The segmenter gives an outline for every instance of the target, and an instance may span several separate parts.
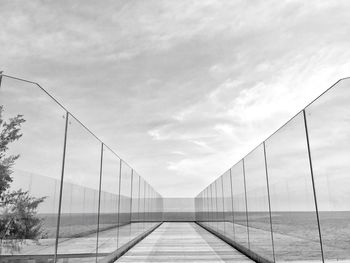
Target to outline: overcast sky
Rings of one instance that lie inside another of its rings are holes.
[[[171,197],[175,196],[188,197],[194,196],[313,99],[339,79],[350,76],[350,4],[349,0],[339,1],[194,1],[188,0],[150,1],[6,1],[1,1],[0,16],[0,69],[7,74],[26,78],[40,83],[125,160],[158,191],[164,196]]]

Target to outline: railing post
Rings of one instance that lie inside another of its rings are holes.
[[[247,197],[246,184],[245,167],[245,163],[244,158],[242,159],[243,171],[244,184],[245,198],[246,213],[247,225],[247,229],[248,243],[248,247],[250,250],[250,242],[249,229],[249,225],[248,208]]]
[[[318,226],[318,230],[320,243],[321,254],[322,258],[322,262],[324,262],[324,258],[323,245],[321,231],[319,213],[317,199],[315,184],[314,177],[312,159],[310,145],[308,128],[305,108],[303,111],[304,124],[305,128],[305,132],[307,145],[308,155],[310,170],[311,177],[313,190],[315,206],[317,222]]]
[[[98,204],[98,209],[97,226],[97,232],[96,249],[96,261],[97,263],[98,253],[99,233],[100,216],[101,204],[101,187],[102,183],[103,165],[103,157],[104,145],[105,144],[101,143],[100,161],[100,165],[99,180],[99,187]]]
[[[62,162],[61,169],[61,176],[59,196],[58,213],[57,217],[56,234],[55,246],[54,255],[54,262],[56,263],[57,261],[58,244],[59,234],[60,223],[61,211],[62,202],[63,184],[64,180],[65,164],[66,157],[67,137],[69,116],[69,112],[67,111],[66,110],[65,121],[64,137],[63,148]]]
[[[268,173],[267,162],[266,147],[265,142],[264,140],[263,144],[264,160],[265,166],[265,170],[267,189],[268,198],[269,212],[270,224],[271,238],[272,246],[273,258],[274,262],[276,262],[275,257],[274,241],[273,234],[272,215],[271,208],[270,195],[269,182]]]

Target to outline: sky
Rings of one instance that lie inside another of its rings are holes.
[[[350,23],[348,18],[350,1],[210,1],[205,0],[151,1],[77,1],[14,1],[5,0],[1,2],[0,17],[1,26],[0,35],[0,69],[5,73],[38,82],[96,134],[162,195],[166,197],[193,197],[243,157],[312,100],[341,78],[350,77]]]

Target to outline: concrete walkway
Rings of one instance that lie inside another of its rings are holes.
[[[203,262],[254,262],[224,242],[201,227],[194,223],[163,223],[161,226],[130,250],[123,256],[116,261],[117,263],[124,262]]]

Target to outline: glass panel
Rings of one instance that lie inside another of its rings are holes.
[[[211,227],[213,215],[212,217],[212,203],[211,192],[211,188],[210,184],[207,188],[207,195],[208,211],[208,215],[207,226]]]
[[[0,162],[1,166],[1,184],[0,193],[1,197],[11,202],[0,204],[1,217],[0,224],[0,236],[4,238],[0,244],[0,258],[6,259],[5,255],[10,256],[14,259],[14,255],[21,255],[22,259],[27,260],[29,255],[41,255],[42,261],[52,261],[55,247],[58,206],[65,123],[65,111],[60,107],[37,86],[23,82],[3,77],[0,89],[0,133],[4,136],[17,133],[11,127],[6,134],[4,124],[19,124],[22,118],[24,122],[17,126],[22,137],[17,140],[9,140],[7,145],[2,141]],[[38,200],[38,205],[30,212],[29,204],[34,204]],[[8,193],[13,193],[14,197],[10,201]],[[27,203],[25,198],[34,198]],[[18,158],[10,159],[18,154]],[[22,205],[24,210],[19,210]],[[12,179],[12,181],[4,178]]]
[[[210,225],[211,217],[211,200],[210,187],[207,187],[205,192],[206,194],[206,218],[205,222],[206,220],[206,225],[208,226]]]
[[[119,195],[119,179],[120,159],[106,147],[104,147],[103,158],[101,189],[100,213],[99,226],[98,253],[110,253],[116,250],[118,243],[117,237],[118,217]]]
[[[197,216],[196,220],[199,222],[203,222],[204,207],[203,198],[203,191],[198,195],[197,200],[197,209],[196,207],[197,212]]]
[[[241,161],[231,168],[232,184],[233,199],[234,219],[235,241],[244,247],[249,248],[247,224],[246,202],[245,197],[245,187],[243,169],[243,165],[242,161]]]
[[[132,170],[125,162],[121,161],[120,189],[120,202],[119,217],[118,240],[118,248],[130,241],[131,235],[131,229],[130,225],[131,215],[131,188],[132,184],[131,180]]]
[[[199,195],[198,194],[195,198],[195,221],[197,222],[201,221],[199,219],[199,201],[198,203],[199,199]]]
[[[62,261],[79,261],[82,256],[86,262],[95,261],[95,257],[91,256],[96,252],[97,232],[99,184],[100,172],[101,143],[97,140],[83,127],[73,118],[70,115],[68,130],[65,167],[61,211],[61,217],[59,233],[58,258]]]
[[[206,212],[205,201],[204,191],[202,191],[199,198],[199,205],[200,209],[199,220],[200,222],[204,222],[205,220],[205,216]]]
[[[145,182],[145,231],[149,229],[150,215],[150,188],[148,184],[148,183]]]
[[[223,196],[223,192],[222,177],[219,177],[216,181],[216,185],[217,203],[217,231],[222,234],[224,235],[225,233],[224,217],[223,208],[223,201],[224,203]]]
[[[140,200],[139,215],[139,219],[141,223],[141,226],[144,231],[145,228],[145,221],[146,217],[145,212],[145,183],[143,179],[144,178],[140,178]]]
[[[150,185],[150,221],[153,222],[154,220],[154,191],[152,187]]]
[[[350,190],[349,192],[350,178],[349,174],[350,168],[350,137],[349,133],[350,127],[350,123],[349,119],[350,113],[350,79],[346,79],[341,81],[307,108],[306,112],[310,143],[318,205],[323,244],[324,255],[326,260],[350,260]]]
[[[272,221],[276,261],[295,260],[295,261],[306,260],[310,260],[321,261],[320,243],[319,238],[310,170],[304,124],[303,114],[301,113],[295,117],[270,138],[266,142],[266,151],[268,171],[272,217]]]
[[[163,221],[163,204],[162,197],[159,193],[158,196],[158,220],[159,222]]]
[[[134,171],[133,175],[132,190],[132,214],[131,218],[132,222],[138,222],[139,220],[139,208],[140,204],[139,200],[140,196],[139,197],[140,185],[140,178]]]
[[[208,207],[207,192],[207,188],[203,190],[203,200],[204,206],[203,204],[204,210],[203,215],[202,224],[207,225],[208,219]]]
[[[233,207],[232,198],[231,183],[231,179],[230,170],[229,170],[222,175],[223,185],[223,190],[224,208],[224,212],[225,232],[225,236],[231,239],[232,240],[234,240],[234,235],[233,214]]]
[[[135,172],[133,172],[132,181],[132,205],[131,228],[131,232],[132,238],[134,238],[143,232],[143,224],[138,221],[140,221],[139,217],[140,213],[139,214],[140,202],[140,176]]]
[[[217,205],[216,194],[216,186],[215,182],[210,185],[211,199],[211,222],[210,224],[213,229],[213,230],[217,231],[217,210],[216,203]]]
[[[271,231],[267,184],[266,175],[264,151],[263,145],[260,145],[244,159],[247,196],[248,217],[250,245],[251,250],[268,260],[273,261],[274,259],[273,255]]]

